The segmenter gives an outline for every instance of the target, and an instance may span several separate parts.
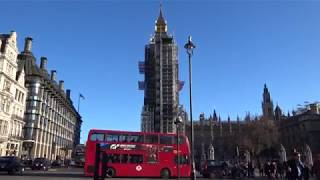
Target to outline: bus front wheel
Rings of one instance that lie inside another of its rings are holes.
[[[115,170],[112,168],[107,168],[106,173],[106,177],[109,178],[115,177]]]
[[[168,179],[170,176],[170,171],[167,169],[162,169],[160,173],[160,177],[164,179]]]

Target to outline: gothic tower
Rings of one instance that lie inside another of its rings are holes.
[[[143,71],[145,79],[143,83],[139,82],[139,88],[144,91],[144,105],[141,119],[142,121],[141,126],[141,130],[147,132],[162,132],[164,133],[175,132],[176,128],[174,122],[178,115],[179,99],[179,90],[181,90],[182,83],[178,80],[178,48],[176,43],[172,36],[167,31],[167,24],[163,16],[162,8],[160,6],[160,13],[156,22],[154,35],[153,36],[145,47],[145,61],[139,63],[139,68],[143,66]]]
[[[265,119],[273,120],[274,118],[273,103],[268,89],[266,84],[264,84],[263,100],[262,104],[263,116]]]

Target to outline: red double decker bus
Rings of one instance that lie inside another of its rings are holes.
[[[107,177],[161,177],[166,178],[178,176],[178,172],[182,177],[189,177],[191,172],[191,167],[189,159],[190,155],[189,141],[186,136],[182,135],[179,136],[179,142],[177,145],[177,135],[175,134],[154,133],[136,132],[93,129],[89,131],[88,139],[86,144],[85,159],[85,164],[84,171],[86,176],[93,176],[95,167],[94,168],[95,160],[96,143],[100,143],[100,148],[102,152],[106,153],[107,158],[106,165],[107,166],[106,173]],[[178,158],[179,160],[179,169],[178,166]],[[178,147],[179,153],[177,150]]]

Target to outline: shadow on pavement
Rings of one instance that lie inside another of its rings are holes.
[[[30,176],[45,177],[61,177],[76,178],[84,178],[86,177],[82,174],[75,174],[59,173],[25,173],[21,176]]]

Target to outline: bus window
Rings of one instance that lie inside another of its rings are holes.
[[[119,136],[119,142],[128,142],[129,138],[130,137],[126,134],[123,134]]]
[[[158,162],[159,158],[158,160],[158,151],[157,146],[154,146],[150,148],[147,152],[147,157],[146,161],[149,163],[154,163]]]
[[[185,138],[183,136],[179,136],[179,144],[184,144],[185,142]],[[175,140],[177,139],[176,137]],[[176,144],[176,143],[175,142],[175,144]]]
[[[143,162],[143,155],[130,155],[130,159],[129,163],[138,164],[144,163]]]
[[[106,137],[106,141],[109,142],[118,142],[119,140],[119,135],[115,134],[107,134]]]
[[[172,145],[173,143],[173,136],[170,136],[160,135],[160,144]]]
[[[108,162],[112,161],[110,162],[114,163],[120,163],[120,155],[118,154],[110,154],[108,157]]]
[[[104,133],[93,133],[90,138],[91,141],[104,141]]]
[[[129,142],[143,142],[143,136],[141,135],[131,135],[129,138]]]
[[[158,162],[157,155],[156,153],[149,153],[147,161],[150,163],[154,163]]]
[[[189,164],[189,159],[187,155],[179,155],[179,164]],[[177,163],[177,154],[174,159],[174,162]]]
[[[158,144],[158,135],[146,135],[145,138],[145,143],[151,143]]]
[[[127,163],[128,161],[128,154],[123,154],[120,156],[121,162],[122,163]]]

